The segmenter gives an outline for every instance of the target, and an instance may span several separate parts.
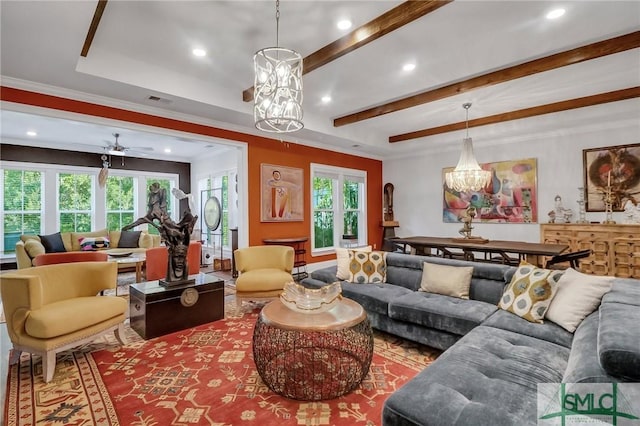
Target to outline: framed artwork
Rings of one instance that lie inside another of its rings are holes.
[[[261,222],[276,222],[299,221],[303,221],[303,170],[299,168],[295,168],[262,163],[261,166]]]
[[[494,223],[537,223],[538,219],[537,204],[537,162],[535,158],[521,160],[497,162],[481,164],[482,169],[491,171],[492,177],[490,184],[484,189],[474,192],[458,192],[448,187],[445,181],[445,172],[454,171],[454,167],[444,168],[442,173],[443,189],[443,221],[447,223],[459,223],[470,205],[476,208],[476,220],[481,222]]]
[[[605,197],[607,186],[611,186],[612,206],[612,211],[622,211],[627,199],[635,203],[640,200],[640,144],[634,144],[613,146],[600,148],[587,149],[583,150],[585,205],[587,212],[605,212]]]

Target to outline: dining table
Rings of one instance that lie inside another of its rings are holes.
[[[489,261],[507,264],[516,265],[523,260],[538,266],[544,266],[546,257],[556,256],[564,252],[570,247],[566,244],[546,243],[537,243],[522,241],[498,240],[487,240],[423,236],[413,236],[409,237],[399,237],[389,238],[388,241],[396,245],[401,245],[403,250],[409,245],[417,255],[437,256],[452,258],[459,258],[471,261]]]

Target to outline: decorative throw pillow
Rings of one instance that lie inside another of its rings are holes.
[[[94,251],[100,249],[109,248],[110,244],[109,238],[105,237],[84,237],[79,240],[80,243],[81,251]]]
[[[539,268],[533,265],[523,262],[519,266],[513,276],[512,280],[505,290],[499,303],[500,308],[513,313],[531,322],[542,323],[545,314],[552,299],[555,294],[558,280],[564,271],[555,271]]]
[[[350,267],[349,282],[356,283],[382,283],[386,281],[386,252],[372,251],[373,252],[349,251]]]
[[[469,299],[469,292],[473,270],[473,266],[463,267],[436,264],[424,262],[420,291],[450,296],[465,299]]]
[[[45,249],[45,253],[63,252],[67,252],[66,251],[60,232],[48,235],[39,235],[41,242]]]
[[[554,322],[570,332],[574,332],[578,326],[586,317],[597,309],[600,304],[602,297],[612,288],[612,280],[616,277],[607,277],[584,274],[573,269],[567,269],[559,280],[557,291],[545,315],[546,318]]]
[[[349,280],[349,270],[350,264],[349,251],[355,251],[372,252],[372,246],[363,247],[355,248],[351,250],[344,248],[336,248],[336,253],[337,267],[336,278],[340,280]]]
[[[139,248],[139,242],[141,231],[121,231],[120,238],[118,244],[118,248]]]
[[[28,239],[24,244],[25,250],[31,259],[33,259],[40,254],[45,254],[46,250],[40,240],[34,239]]]

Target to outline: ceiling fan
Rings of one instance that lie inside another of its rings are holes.
[[[120,134],[118,133],[114,133],[115,140],[114,144],[109,142],[105,147],[105,153],[110,155],[117,156],[125,156],[127,152],[146,151],[152,151],[155,149],[152,147],[140,147],[136,149],[132,149],[128,147],[121,145],[118,141]]]
[[[108,170],[111,165],[111,156],[117,156],[121,157],[121,165],[124,166],[124,158],[127,152],[137,152],[138,150],[147,151],[153,151],[154,147],[141,147],[134,149],[121,145],[118,141],[120,134],[118,133],[112,133],[116,140],[113,144],[109,142],[104,148],[104,152],[101,156],[102,164],[102,168],[99,174],[98,179],[100,187],[104,188],[108,175]]]

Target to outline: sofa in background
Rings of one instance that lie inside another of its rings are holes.
[[[611,279],[607,292],[575,330],[563,319],[562,326],[547,319],[540,323],[532,322],[498,307],[513,276],[519,271],[517,267],[393,253],[386,254],[386,280],[382,283],[359,284],[342,281],[343,296],[356,300],[365,308],[374,328],[414,341],[445,350],[437,360],[389,397],[385,403],[382,421],[383,425],[537,425],[537,383],[640,382],[640,328],[631,325],[640,323],[640,279]],[[424,263],[460,267],[473,267],[467,299],[421,291]],[[301,283],[314,289],[336,281],[336,266],[315,271]],[[552,298],[547,313],[554,306]]]
[[[89,232],[62,232],[46,236],[30,235],[22,235],[17,243],[15,247],[17,267],[19,269],[27,268],[35,266],[34,261],[37,255],[55,252],[77,252],[84,251],[80,241],[84,239],[98,241],[108,239],[109,246],[97,250],[110,249],[120,249],[124,245],[127,251],[138,252],[145,252],[148,248],[160,246],[160,236],[149,234],[145,231],[131,231],[138,233],[135,241],[126,241],[126,244],[121,244],[122,231],[109,231],[105,229],[99,231]],[[133,234],[126,234],[129,240]],[[105,244],[97,244],[102,246]]]

